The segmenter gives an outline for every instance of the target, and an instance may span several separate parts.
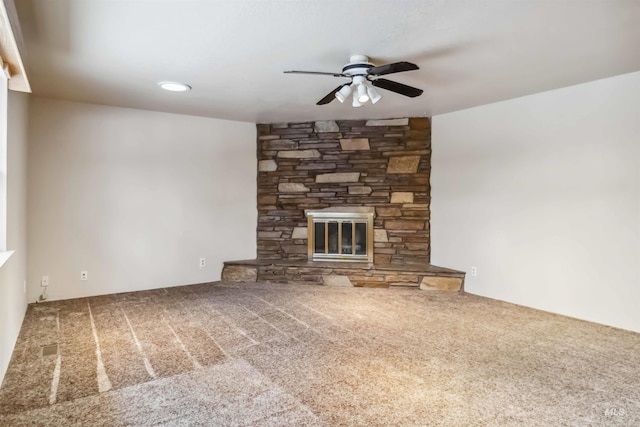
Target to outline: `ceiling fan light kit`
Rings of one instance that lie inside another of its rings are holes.
[[[347,99],[352,92],[352,90],[351,85],[347,84],[342,86],[340,90],[335,94],[336,98],[342,103]]]
[[[382,100],[382,95],[381,95],[377,92],[373,86],[367,86],[367,93],[372,104],[373,104],[377,103],[381,98]]]
[[[369,101],[369,98],[367,93],[367,89],[364,83],[359,83],[357,87],[358,97],[358,101],[362,103],[365,103]]]
[[[383,98],[373,86],[384,89],[409,97],[418,97],[424,92],[420,89],[382,78],[374,78],[383,75],[420,69],[417,65],[407,62],[400,62],[376,66],[369,62],[367,56],[361,55],[352,55],[348,64],[344,66],[341,73],[336,73],[309,71],[285,71],[285,73],[327,75],[338,77],[351,78],[350,82],[339,86],[319,101],[316,105],[324,105],[329,103],[336,97],[342,104],[352,93],[352,107],[359,107],[370,101],[373,105]]]

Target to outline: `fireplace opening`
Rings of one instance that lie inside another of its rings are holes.
[[[373,209],[365,208],[344,208],[339,210],[333,209],[318,211],[307,211],[308,223],[308,255],[310,260],[353,261],[373,262]]]

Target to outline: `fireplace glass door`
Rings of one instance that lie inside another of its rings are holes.
[[[360,261],[373,262],[373,228],[372,214],[339,214],[332,211],[331,215],[309,215],[309,253],[310,259],[319,260]]]

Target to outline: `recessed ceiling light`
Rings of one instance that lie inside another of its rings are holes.
[[[183,92],[191,90],[191,86],[188,85],[183,83],[175,82],[159,82],[158,84],[162,89],[175,92]]]

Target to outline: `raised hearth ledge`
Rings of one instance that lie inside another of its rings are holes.
[[[249,260],[228,261],[224,263],[222,274],[222,280],[232,282],[253,282],[300,283],[319,285],[387,288],[392,287],[411,287],[429,291],[464,292],[464,272],[422,263],[408,264],[376,264],[352,262],[347,263],[343,262],[253,259]]]

